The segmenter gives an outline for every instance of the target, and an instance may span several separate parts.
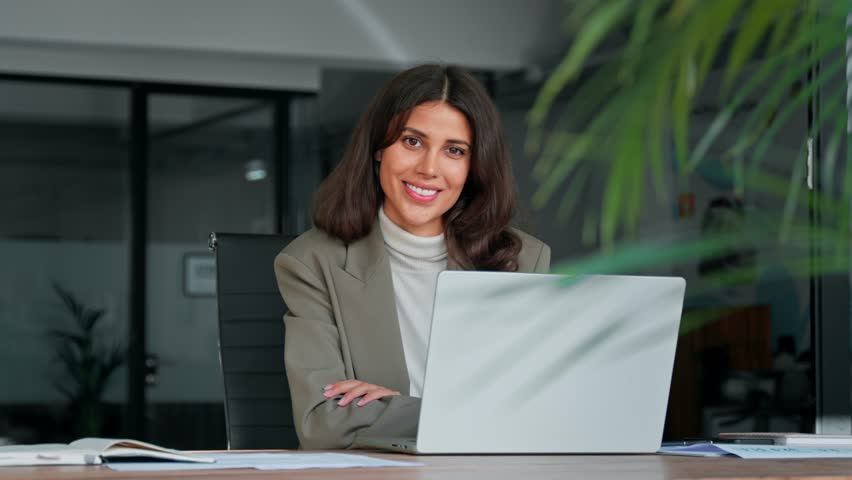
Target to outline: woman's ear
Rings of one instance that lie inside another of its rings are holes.
[[[382,151],[380,150],[375,153],[374,158],[376,162],[381,162],[382,156]]]

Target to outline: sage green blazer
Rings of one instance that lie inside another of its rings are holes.
[[[349,448],[358,435],[408,437],[416,436],[420,405],[420,398],[408,396],[409,382],[398,321],[390,267],[381,231],[376,222],[369,236],[347,245],[317,229],[310,230],[290,243],[275,259],[275,271],[280,292],[290,311],[285,316],[285,364],[291,393],[295,427],[302,449]],[[356,379],[398,391],[402,395],[383,398],[359,408],[354,402],[345,407],[339,407],[334,399],[326,399],[323,395],[325,385],[347,379]],[[518,265],[521,272],[548,272],[550,259],[550,247],[529,235],[516,231],[523,241]],[[458,265],[450,260],[448,269],[458,269]]]

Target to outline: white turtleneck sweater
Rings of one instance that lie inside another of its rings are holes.
[[[447,249],[444,235],[429,237],[420,237],[406,231],[389,219],[382,208],[379,212],[379,222],[390,262],[398,319],[410,384],[410,396],[421,397],[425,372],[426,358],[430,332],[434,297],[438,274],[447,268]]]

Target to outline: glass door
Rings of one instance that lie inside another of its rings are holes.
[[[222,381],[217,346],[218,335],[215,290],[215,263],[206,246],[210,232],[274,233],[278,226],[275,148],[275,103],[266,99],[162,93],[153,93],[148,97],[147,258],[146,331],[147,435],[152,441],[167,440],[174,446],[192,448],[225,448]]]

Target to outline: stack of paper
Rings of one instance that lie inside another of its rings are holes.
[[[721,433],[719,438],[735,440],[765,440],[776,445],[801,446],[852,446],[852,435],[838,435],[816,434],[794,433],[760,432],[740,432],[738,433]]]
[[[844,447],[811,447],[768,445],[753,445],[718,443],[697,443],[691,445],[669,446],[662,447],[657,453],[672,455],[701,456],[709,457],[728,456],[734,456],[746,459],[798,459],[809,458],[852,458],[852,448]]]
[[[108,463],[107,466],[113,470],[126,472],[137,471],[194,470],[229,469],[287,470],[308,469],[331,469],[369,467],[406,467],[423,465],[419,463],[386,460],[360,455],[332,453],[215,453],[206,455],[215,459],[214,464],[164,463],[153,463],[149,462],[139,463]]]

